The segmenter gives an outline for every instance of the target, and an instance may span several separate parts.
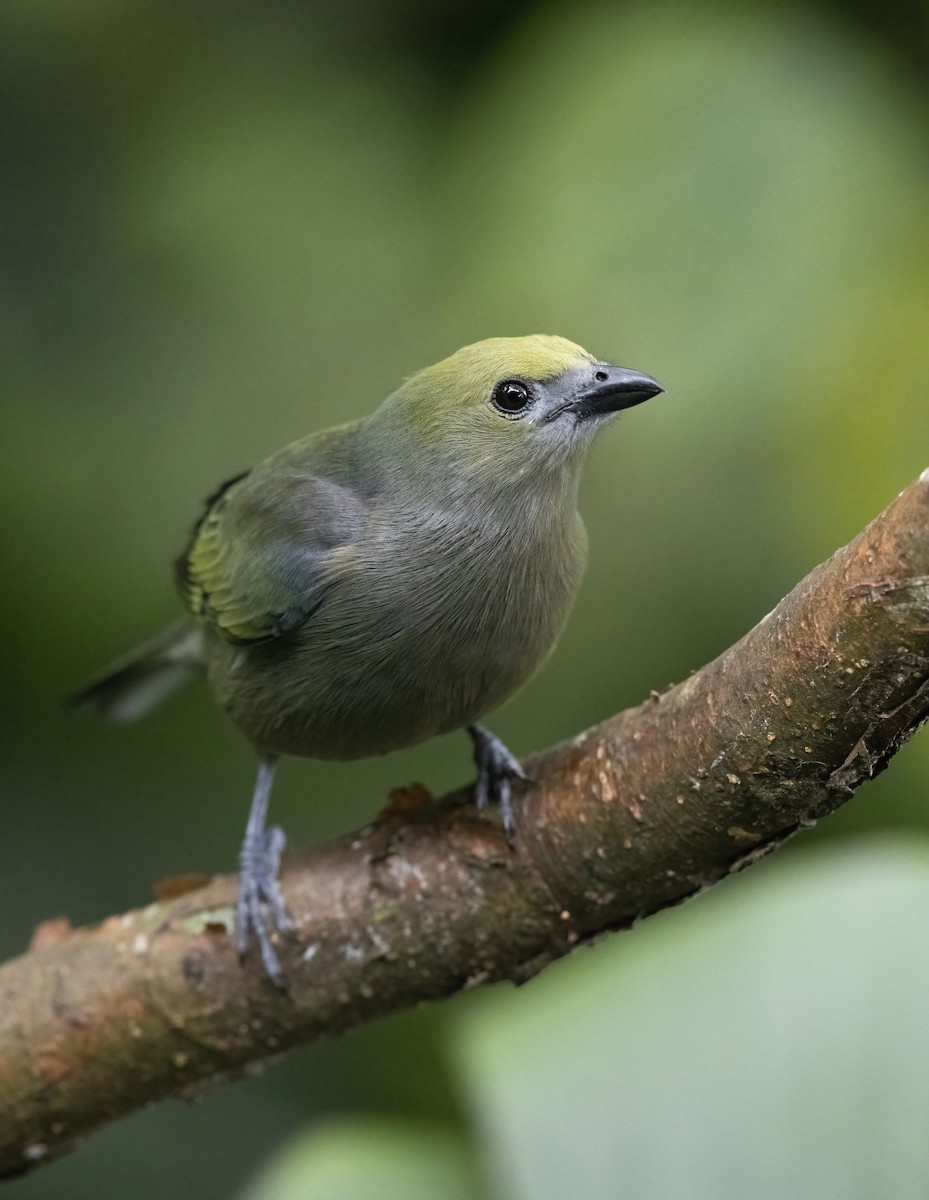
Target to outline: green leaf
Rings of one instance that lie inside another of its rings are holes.
[[[246,1192],[241,1200],[477,1200],[478,1196],[464,1144],[449,1131],[387,1120],[345,1121],[314,1128],[291,1142]]]
[[[889,845],[862,852],[803,857],[723,887],[721,894],[658,918],[634,933],[559,965],[526,991],[490,994],[464,1024],[460,1056],[474,1110],[480,1117],[500,1195],[510,1200],[705,1200],[782,1200],[786,1197],[913,1200],[926,1197],[929,1169],[929,858],[924,846]]]

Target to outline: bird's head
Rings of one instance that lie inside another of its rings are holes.
[[[663,391],[659,384],[649,376],[599,360],[574,343],[557,336],[535,335],[513,338],[494,338],[465,346],[446,359],[417,373],[386,401],[382,411],[392,425],[401,428],[417,453],[439,458],[457,473],[476,479],[518,479],[561,471],[580,462],[593,437],[617,412],[640,403]]]

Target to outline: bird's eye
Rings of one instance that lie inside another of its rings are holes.
[[[501,414],[510,418],[521,416],[526,412],[532,403],[533,397],[530,387],[521,380],[503,380],[495,386],[491,399],[494,406]]]

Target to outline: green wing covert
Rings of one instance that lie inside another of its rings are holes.
[[[176,563],[176,580],[188,609],[227,642],[250,645],[277,637],[300,627],[317,608],[334,581],[334,552],[356,540],[364,521],[365,505],[350,491],[337,483],[297,469],[284,472],[278,464],[272,473],[262,467],[227,480],[207,501],[205,511],[193,531],[187,547]]]

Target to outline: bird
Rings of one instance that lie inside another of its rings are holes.
[[[549,655],[563,628],[586,567],[587,537],[576,503],[581,469],[594,438],[616,414],[663,392],[652,377],[602,360],[561,336],[537,335],[483,339],[410,376],[368,416],[301,438],[227,481],[210,495],[175,566],[185,616],[106,670],[71,700],[120,724],[142,717],[190,679],[205,676],[218,703],[258,752],[258,771],[240,855],[234,938],[241,959],[256,946],[266,974],[279,989],[288,986],[276,947],[293,928],[278,881],[286,834],[266,821],[273,778],[282,755],[348,761],[410,746],[444,732],[468,730],[477,772],[474,794],[478,808],[497,802],[508,841],[517,836],[512,785],[527,778],[516,756],[480,722],[524,685]]]

